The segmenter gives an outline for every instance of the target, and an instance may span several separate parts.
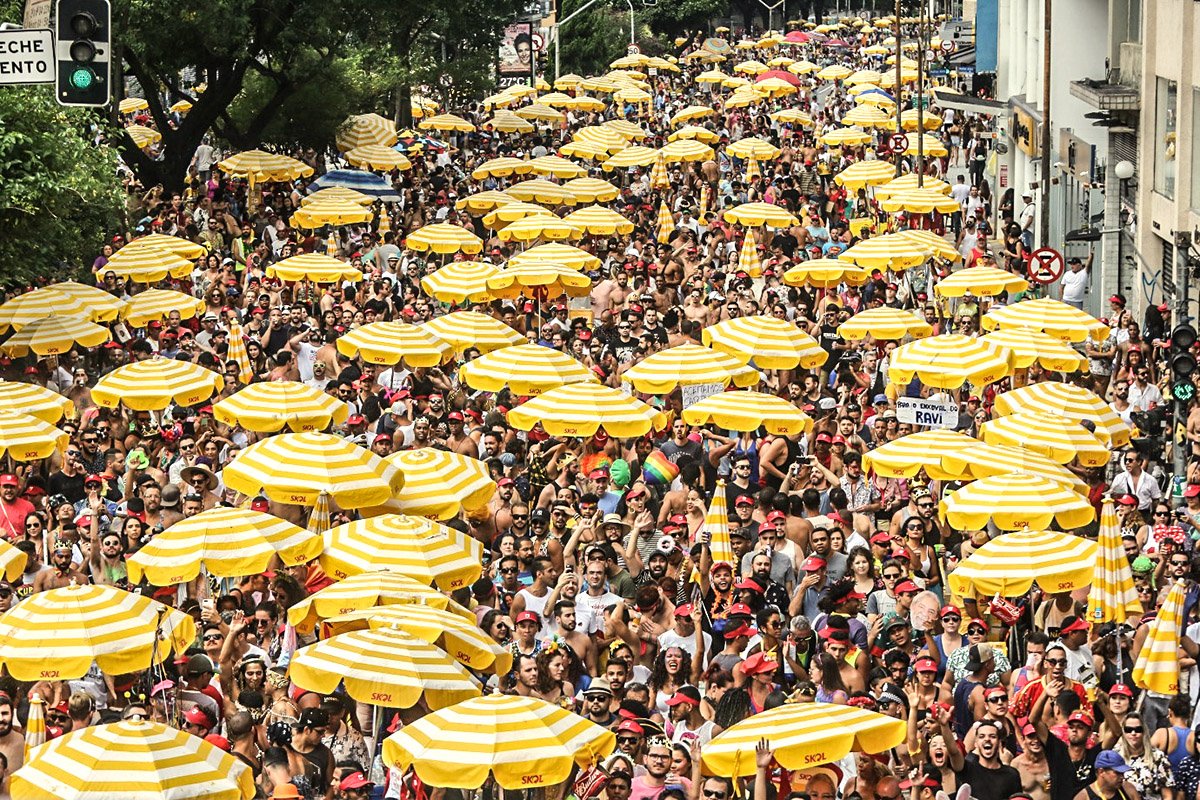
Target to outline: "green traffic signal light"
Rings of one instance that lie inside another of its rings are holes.
[[[82,90],[90,88],[95,82],[96,77],[91,69],[79,67],[72,71],[69,78],[70,85],[74,88]]]
[[[1190,380],[1182,379],[1174,382],[1171,387],[1171,393],[1174,399],[1183,403],[1189,403],[1195,396],[1197,391],[1196,387]]]

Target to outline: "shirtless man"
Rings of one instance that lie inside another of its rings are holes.
[[[6,757],[9,774],[21,768],[24,764],[25,736],[13,727],[14,709],[11,699],[6,695],[0,694],[0,752]]]
[[[60,540],[55,542],[49,565],[44,568],[35,575],[33,586],[33,593],[54,589],[67,587],[73,583],[77,585],[85,585],[89,583],[88,577],[72,564],[72,549],[70,543]]]
[[[1011,760],[1010,765],[1018,770],[1023,788],[1032,800],[1050,800],[1050,795],[1048,790],[1050,771],[1042,741],[1037,737],[1034,725],[1026,723],[1021,734],[1022,753]]]
[[[685,300],[683,311],[685,318],[702,325],[706,325],[708,321],[709,311],[705,304],[705,300],[701,289],[697,288],[690,291]]]
[[[556,634],[563,638],[583,664],[587,666],[590,674],[597,674],[599,670],[595,645],[590,637],[577,629],[576,598],[564,596],[554,603],[552,617]],[[563,573],[570,576],[570,586],[577,586],[574,573]],[[560,590],[566,586],[559,586]]]

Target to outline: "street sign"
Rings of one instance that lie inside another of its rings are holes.
[[[908,147],[908,137],[903,133],[892,133],[888,138],[888,143],[889,149],[893,152],[898,152],[903,153]]]
[[[957,425],[959,417],[959,408],[957,403],[951,400],[941,400],[901,397],[896,402],[896,416],[900,423],[926,426],[933,429],[953,428]]]
[[[948,68],[931,68],[929,71],[929,76],[939,78],[942,77],[947,77],[949,73]]]
[[[1039,284],[1048,285],[1058,280],[1062,275],[1065,269],[1065,261],[1063,255],[1053,248],[1044,247],[1036,250],[1032,253],[1028,265],[1028,274],[1030,279]]]
[[[25,29],[51,28],[51,14],[52,4],[51,0],[27,0],[25,7],[23,25]]]
[[[641,53],[640,47],[633,43],[632,43],[627,46],[627,55],[637,55]]]
[[[19,30],[0,31],[0,85],[11,85],[53,83],[55,79],[53,37],[49,29]]]
[[[954,52],[957,48],[956,43],[952,40],[942,40],[940,47],[943,52],[949,54]]]
[[[536,31],[531,34],[531,41],[535,52],[542,52],[545,48],[545,37],[539,32]]]

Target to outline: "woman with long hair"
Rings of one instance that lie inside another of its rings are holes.
[[[841,677],[838,664],[835,658],[827,652],[823,652],[814,657],[810,673],[817,688],[816,701],[823,702],[845,704],[848,698],[848,691]]]
[[[1133,785],[1144,800],[1173,800],[1175,793],[1175,780],[1168,757],[1150,743],[1146,724],[1138,713],[1132,712],[1125,717],[1120,738],[1113,749],[1124,758],[1130,769],[1124,777]]]
[[[672,646],[660,650],[653,663],[649,684],[655,710],[666,717],[669,711],[668,702],[681,685],[694,683],[692,672],[692,659],[682,647]]]
[[[534,694],[547,702],[569,708],[573,702],[574,686],[566,680],[567,660],[561,645],[551,644],[536,655],[537,677]]]
[[[875,572],[875,564],[869,549],[863,546],[859,546],[851,549],[847,561],[850,575],[854,580],[854,590],[868,597],[875,590],[881,588],[882,584]]]

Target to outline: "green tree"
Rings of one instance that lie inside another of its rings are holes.
[[[41,276],[64,277],[63,264],[77,268],[89,264],[99,250],[104,232],[118,229],[122,211],[122,193],[115,152],[105,145],[96,145],[95,115],[85,110],[62,108],[55,103],[51,91],[44,87],[3,87],[0,91],[0,231],[0,281],[22,281]]]

